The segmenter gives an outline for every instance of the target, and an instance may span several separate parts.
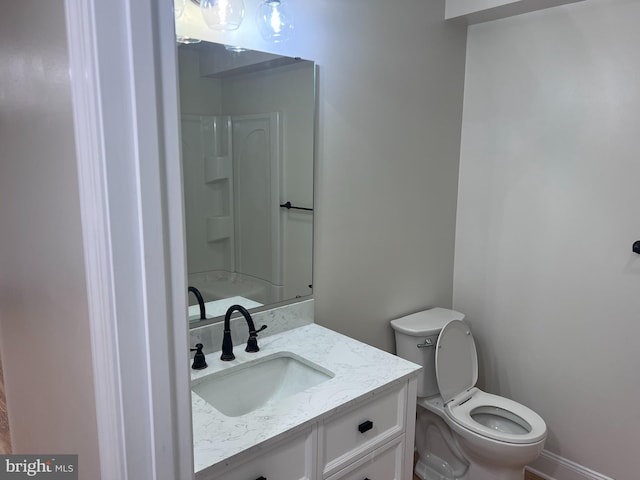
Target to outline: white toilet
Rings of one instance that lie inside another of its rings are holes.
[[[443,308],[434,308],[390,321],[395,332],[397,356],[424,366],[418,381],[418,410],[416,428],[416,448],[419,456],[414,473],[423,480],[522,480],[524,466],[537,458],[542,450],[547,434],[546,424],[540,416],[530,409],[512,400],[484,392],[475,387],[478,371],[476,347],[469,328],[463,321],[464,314]]]

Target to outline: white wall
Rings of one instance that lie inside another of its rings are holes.
[[[638,54],[640,3],[634,0],[593,0],[471,27],[468,36],[454,280],[454,307],[466,313],[480,345],[481,369],[487,390],[519,400],[540,413],[549,426],[548,450],[619,480],[637,478],[637,455],[640,442],[640,417],[635,413],[640,395],[638,337],[640,333],[640,257],[631,253],[631,244],[640,238],[638,116],[640,109],[640,58]]]
[[[68,60],[63,0],[47,1],[28,0],[14,3],[0,15],[0,156],[0,347],[4,369],[13,453],[71,453],[79,455],[79,466],[83,478],[100,479],[91,348],[85,280]]]
[[[203,77],[200,74],[200,55],[198,49],[199,45],[179,45],[178,50],[179,84],[180,94],[180,105],[181,113],[185,114],[204,115],[217,115],[221,113],[222,103],[221,83],[219,79]]]

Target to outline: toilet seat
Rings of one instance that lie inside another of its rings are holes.
[[[474,340],[469,328],[463,321],[452,320],[443,327],[437,341],[435,356],[435,363],[437,383],[445,405],[445,413],[455,422],[466,429],[488,438],[507,443],[522,444],[535,443],[546,436],[546,425],[542,418],[530,409],[512,400],[487,393],[475,388],[478,375],[477,353]]]
[[[525,406],[507,398],[487,393],[474,387],[470,391],[445,405],[445,413],[457,424],[477,434],[496,440],[508,443],[521,444],[528,444],[537,442],[544,438],[547,432],[544,420],[532,410]]]
[[[459,320],[452,320],[443,327],[437,339],[435,358],[436,377],[440,393],[445,404],[461,393],[471,389],[476,384],[478,376],[478,369],[477,354],[474,340],[469,328],[465,323]]]

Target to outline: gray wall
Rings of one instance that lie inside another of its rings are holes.
[[[320,99],[318,147],[314,284],[317,322],[370,344],[391,351],[395,349],[389,322],[392,318],[432,306],[450,306],[452,298],[452,271],[466,31],[464,27],[444,23],[444,1],[393,1],[314,2],[316,40],[305,53],[319,62],[319,93]]]
[[[0,67],[2,81],[0,92],[0,341],[13,449],[13,453],[73,453],[79,455],[79,467],[83,478],[100,479],[91,348],[84,266],[78,186],[63,0],[11,2],[0,16]]]
[[[640,58],[638,54],[640,2],[628,0],[591,0],[469,28],[455,266],[454,307],[466,313],[481,349],[481,369],[487,390],[518,400],[536,410],[548,423],[549,433],[546,449],[618,480],[638,478],[637,454],[640,443],[640,417],[636,412],[640,396],[638,338],[640,334],[640,258],[631,252],[632,243],[640,238],[639,206],[640,150],[638,140]]]

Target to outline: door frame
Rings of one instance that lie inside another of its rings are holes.
[[[102,479],[193,479],[193,465],[188,357],[188,333],[179,131],[179,114],[172,0],[64,0],[66,16],[87,285],[92,344],[92,358]]]

